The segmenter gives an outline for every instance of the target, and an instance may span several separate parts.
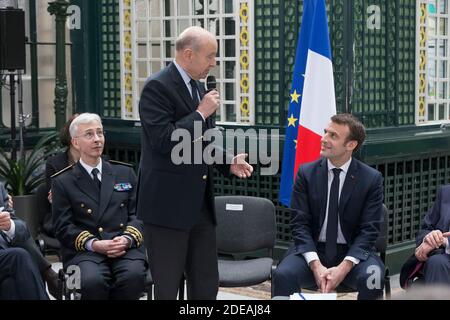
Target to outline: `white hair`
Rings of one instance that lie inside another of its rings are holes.
[[[78,131],[78,129],[79,125],[92,123],[93,122],[97,122],[102,126],[101,118],[98,114],[90,113],[83,113],[79,115],[72,121],[72,122],[69,128],[70,135],[73,139],[75,137]]]

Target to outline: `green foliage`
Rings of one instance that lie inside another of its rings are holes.
[[[0,148],[0,178],[5,184],[5,186],[10,194],[16,196],[29,194],[45,180],[45,176],[44,172],[38,172],[40,166],[44,165],[47,158],[59,152],[58,133],[52,133],[42,137],[33,148],[33,149],[26,152],[23,157],[19,157],[17,160],[12,160],[10,153]]]

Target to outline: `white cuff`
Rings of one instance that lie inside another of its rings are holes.
[[[13,219],[11,219],[11,226],[9,230],[7,231],[3,231],[10,241],[14,239],[15,235],[15,224]]]
[[[350,256],[346,256],[344,259],[344,260],[348,260],[354,263],[354,265],[360,264],[359,263],[360,261],[361,260]]]
[[[198,110],[195,111],[198,112],[201,116],[204,122],[206,121],[205,118],[202,113]]]
[[[319,260],[319,258],[317,252],[305,252],[307,253],[303,253],[303,257],[304,257],[308,264],[309,266],[310,262],[311,262],[315,260]]]
[[[88,240],[85,246],[86,248],[86,250],[93,252],[94,252],[93,248],[92,247],[93,242],[100,239],[94,238],[89,240]]]

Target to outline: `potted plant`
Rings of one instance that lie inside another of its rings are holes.
[[[15,211],[17,216],[26,221],[33,238],[36,234],[38,226],[37,215],[34,213],[37,206],[36,197],[32,193],[39,185],[45,181],[44,167],[46,159],[50,156],[58,152],[58,137],[57,133],[51,133],[42,137],[31,150],[24,152],[20,152],[20,157],[16,160],[12,159],[10,153],[0,148],[0,179],[5,185],[8,191],[13,197]]]

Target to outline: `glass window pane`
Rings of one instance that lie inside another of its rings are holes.
[[[234,35],[236,34],[236,30],[235,26],[236,26],[234,18],[226,18],[224,19],[225,29],[225,35]]]
[[[440,39],[439,42],[439,55],[442,57],[446,57],[448,54],[448,40],[446,39]]]
[[[175,27],[175,20],[165,20],[164,23],[164,36],[168,38],[171,37],[177,37],[177,31]]]
[[[155,17],[160,17],[161,15],[161,13],[160,0],[148,0],[146,1],[150,1],[150,16]]]
[[[430,59],[427,64],[428,73],[428,77],[435,78],[436,76],[436,60]]]
[[[185,16],[189,15],[189,2],[185,0],[177,0],[178,11],[178,15],[181,16]]]
[[[174,0],[164,0],[163,3],[164,8],[164,12],[163,16],[175,16]]]
[[[437,40],[435,39],[430,39],[432,40],[428,40],[428,47],[427,54],[432,56],[436,56],[437,51],[436,47],[437,43]]]
[[[138,58],[147,59],[147,45],[145,44],[140,43],[139,45],[138,43]]]
[[[429,81],[428,84],[428,97],[432,99],[435,99],[436,97],[436,83],[433,81]]]
[[[145,62],[140,61],[138,62],[137,63],[138,73],[138,77],[141,78],[146,78],[148,76],[147,71],[147,63]]]
[[[233,61],[226,61],[225,64],[225,78],[228,79],[235,79],[236,75],[235,76],[235,71],[236,63]]]
[[[161,63],[159,62],[152,62],[151,65],[150,75],[155,73],[161,70]]]
[[[171,58],[175,56],[175,51],[174,46],[171,41],[166,41],[164,42],[165,48],[165,58]]]
[[[227,14],[232,13],[233,13],[233,0],[223,0],[223,12]]]
[[[202,0],[193,0],[192,2],[193,4],[192,9],[193,7],[193,15],[203,15],[204,13],[204,1]]]
[[[161,47],[159,42],[152,42],[150,43],[151,47],[151,58],[156,59],[161,59]]]
[[[440,60],[439,63],[439,77],[442,78],[447,78],[448,74],[448,62],[445,60]]]
[[[150,27],[151,37],[154,38],[160,38],[162,36],[161,33],[160,25],[160,21],[151,21],[150,23]]]
[[[143,21],[138,21],[136,25],[137,31],[137,35],[138,39],[145,39],[147,38],[148,30],[148,25],[147,23]]]
[[[177,23],[178,25],[178,34],[179,34],[184,30],[190,26],[189,21],[189,19],[180,19],[180,21],[179,19]]]
[[[233,104],[226,104],[225,107],[226,118],[225,121],[234,122],[236,121],[235,105]]]
[[[225,100],[230,101],[234,101],[235,99],[235,84],[233,83],[225,83]]]
[[[439,116],[438,120],[444,120],[445,118],[445,105],[441,103],[440,105],[439,103]]]
[[[447,10],[448,0],[439,0],[439,12],[442,14],[448,14]]]
[[[136,15],[138,19],[147,17],[147,8],[148,0],[136,0],[135,6],[136,8]]]
[[[235,57],[236,55],[236,44],[234,39],[229,39],[231,40],[225,40],[225,57]]]
[[[217,35],[218,37],[220,34],[220,23],[218,18],[212,18],[208,19],[208,25],[207,29],[213,34]]]
[[[435,120],[435,105],[433,104],[428,104],[428,121],[432,121]]]
[[[436,0],[429,0],[428,10],[430,14],[436,14],[437,11],[436,6]]]
[[[447,23],[448,19],[446,18],[440,18],[439,29],[439,34],[442,35],[447,35]]]
[[[430,35],[436,35],[436,18],[434,17],[429,17],[428,20],[428,32],[426,32]]]
[[[438,87],[438,97],[441,99],[446,99],[447,97],[447,91],[448,83],[446,82],[439,82]]]
[[[218,14],[219,8],[219,0],[209,0],[209,5],[208,10],[209,8],[209,14]]]

